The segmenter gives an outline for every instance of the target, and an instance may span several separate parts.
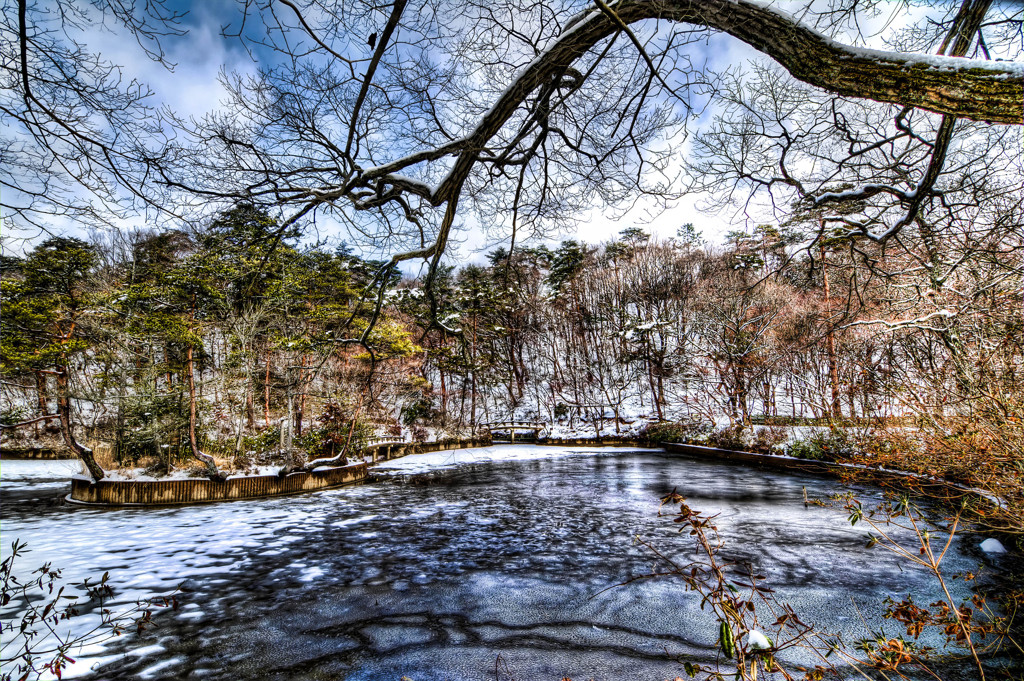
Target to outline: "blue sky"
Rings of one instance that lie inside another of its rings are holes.
[[[169,60],[177,65],[172,71],[142,57],[134,40],[106,31],[87,36],[89,47],[98,51],[102,57],[123,67],[125,75],[149,84],[155,94],[155,102],[164,105],[182,115],[199,117],[218,108],[225,94],[217,79],[221,72],[252,73],[257,67],[252,58],[270,66],[278,56],[249,42],[250,53],[237,38],[225,38],[221,31],[228,25],[237,30],[241,22],[240,4],[234,0],[206,0],[202,1],[172,0],[170,7],[186,14],[180,25],[189,32],[184,37],[170,37],[163,42]],[[746,228],[766,221],[766,215],[747,216],[738,210],[706,214],[699,210],[706,196],[685,196],[664,211],[649,203],[640,202],[631,210],[613,215],[603,207],[595,207],[576,232],[558,235],[548,243],[556,243],[561,238],[574,238],[592,243],[609,240],[626,227],[639,226],[661,238],[674,236],[677,228],[684,223],[694,223],[709,241],[719,242],[728,230]],[[738,41],[722,34],[689,47],[694,64],[707,63],[713,70],[742,64],[760,55]],[[480,260],[487,249],[499,244],[488,240],[476,226],[468,222],[465,230],[454,238],[460,249],[452,254],[455,261]],[[317,224],[320,237],[331,237],[339,241],[346,237],[329,222],[321,219]],[[254,36],[264,29],[258,17],[250,17],[247,26]],[[128,226],[139,226],[141,221],[133,221]]]
[[[217,79],[221,71],[251,73],[256,67],[249,53],[237,38],[226,38],[221,35],[223,27],[239,28],[241,15],[238,4],[233,0],[210,0],[199,2],[176,0],[170,7],[180,12],[188,12],[180,23],[189,33],[183,37],[165,39],[164,44],[169,61],[176,63],[173,71],[168,71],[160,64],[141,58],[134,41],[108,34],[98,42],[103,57],[124,66],[126,73],[150,84],[159,102],[179,113],[198,117],[218,107],[225,94]],[[624,215],[613,218],[601,207],[596,208],[577,232],[558,235],[547,243],[555,243],[562,238],[574,238],[593,243],[609,240],[625,227],[640,226],[660,237],[673,237],[678,226],[688,222],[695,223],[709,240],[716,241],[725,231],[745,223],[742,215],[706,215],[699,212],[700,197],[685,197],[665,212],[652,205],[641,203]],[[707,47],[694,46],[694,63],[709,60],[712,66],[719,66],[757,56],[742,44],[728,37],[716,36]],[[470,223],[454,240],[460,245],[456,260],[481,260],[485,251],[496,244]],[[253,57],[265,64],[272,64],[277,55],[249,43]],[[331,224],[318,220],[319,236],[331,236]],[[254,34],[263,28],[257,17],[250,17],[247,26]]]

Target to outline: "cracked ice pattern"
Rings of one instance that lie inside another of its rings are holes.
[[[850,526],[841,512],[802,504],[803,492],[822,497],[841,488],[833,479],[710,463],[651,452],[608,451],[568,457],[573,449],[519,447],[520,454],[502,462],[491,452],[425,476],[415,456],[390,471],[395,480],[303,496],[165,509],[86,509],[53,503],[62,489],[47,471],[35,488],[23,472],[11,492],[5,478],[2,517],[5,550],[15,536],[30,544],[25,569],[50,560],[73,579],[110,571],[120,602],[167,592],[180,584],[182,610],[157,614],[158,627],[137,640],[121,640],[86,652],[73,671],[80,675],[101,664],[96,679],[317,679],[397,679],[404,674],[418,681],[494,678],[496,664],[518,678],[674,678],[682,671],[672,656],[713,657],[717,629],[679,582],[644,580],[608,589],[652,569],[652,556],[632,541],[639,534],[683,562],[693,557],[690,542],[669,521],[657,518],[658,497],[677,488],[694,508],[717,514],[729,558],[751,561],[805,619],[851,634],[864,627],[854,605],[909,591],[928,603],[936,595],[925,574],[899,565],[887,552],[864,550],[866,529]],[[974,567],[974,560],[955,545],[950,569]]]

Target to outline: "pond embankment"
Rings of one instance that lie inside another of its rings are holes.
[[[375,464],[414,454],[488,446],[491,441],[483,439],[463,439],[420,443],[382,443],[366,449],[366,462],[283,475],[237,476],[220,482],[202,478],[184,478],[160,480],[102,480],[96,483],[84,475],[73,478],[69,501],[90,504],[118,506],[191,504],[290,495],[318,491],[369,480],[372,476],[371,469]],[[718,461],[733,462],[769,468],[838,475],[853,473],[895,479],[913,479],[916,483],[944,489],[959,494],[980,492],[930,478],[921,478],[908,473],[835,462],[822,461],[681,443],[650,444],[634,438],[605,437],[599,440],[583,438],[549,438],[528,442],[535,445],[558,447],[622,446],[655,449]]]
[[[66,448],[60,447],[11,447],[4,445],[0,450],[0,458],[4,459],[19,460],[62,460],[75,458]]]
[[[438,451],[485,446],[487,442],[475,439],[408,444],[382,443],[366,449],[367,460],[359,463],[280,475],[234,476],[222,481],[215,481],[204,478],[183,478],[160,480],[140,480],[106,479],[95,481],[85,475],[72,478],[72,488],[67,500],[78,503],[117,506],[143,505],[148,506],[204,503],[290,495],[323,490],[368,480],[370,466],[378,462],[391,460],[415,453]]]

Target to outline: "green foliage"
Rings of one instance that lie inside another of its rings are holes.
[[[703,244],[704,240],[700,231],[697,231],[693,223],[686,223],[677,228],[676,236],[680,243],[691,246],[699,246]]]
[[[0,409],[0,425],[9,426],[16,424],[26,419],[28,415],[25,409],[12,406],[8,408]]]
[[[797,458],[827,461],[840,461],[856,457],[860,452],[856,436],[846,429],[834,428],[826,430],[813,431],[807,438],[794,442],[787,447],[786,454]]]
[[[131,261],[124,264],[124,275],[126,283],[130,285],[139,283],[155,281],[189,254],[195,252],[197,246],[185,232],[174,230],[144,234],[135,241],[132,248]]]
[[[34,294],[41,297],[53,297],[68,307],[79,308],[87,295],[84,286],[97,261],[93,247],[84,241],[75,238],[51,237],[42,242],[26,258],[21,268],[26,285],[33,290]]]
[[[649,425],[641,434],[641,439],[652,444],[677,443],[682,443],[698,441],[704,438],[714,426],[709,422],[703,421],[679,421],[677,422],[662,422]]]
[[[649,241],[651,235],[638,227],[628,227],[619,231],[620,240],[624,243],[633,248],[641,247]]]
[[[6,263],[8,271],[16,271],[21,277],[11,278],[9,274],[0,284],[0,364],[4,373],[15,374],[65,365],[70,355],[84,352],[89,346],[79,319],[94,301],[90,278],[97,258],[91,246],[78,239],[51,237],[40,244],[15,266],[10,262]]]
[[[587,257],[587,247],[574,240],[563,241],[552,257],[547,283],[555,293],[561,293],[568,283],[583,271]]]
[[[368,336],[367,342],[373,349],[376,360],[396,359],[408,357],[414,354],[423,352],[423,348],[415,344],[412,340],[410,332],[393,320],[387,319],[378,322]],[[368,359],[370,354],[364,353],[356,356],[361,359]]]
[[[352,455],[360,451],[374,434],[373,426],[353,416],[344,406],[336,402],[327,402],[316,420],[316,426],[295,440],[295,445],[307,454],[308,458],[323,458],[337,456],[343,452]]]
[[[411,426],[420,421],[429,421],[437,416],[437,412],[432,400],[428,396],[424,396],[412,402],[402,410],[401,420],[404,425]]]
[[[116,461],[123,466],[134,466],[143,458],[155,457],[166,465],[187,460],[191,455],[188,439],[188,403],[180,394],[141,390],[129,395],[122,404],[114,435],[115,439],[114,453]]]
[[[259,431],[254,434],[244,436],[242,440],[242,449],[246,452],[254,452],[257,454],[261,454],[277,450],[280,446],[281,436],[280,427],[275,425]]]
[[[509,259],[510,253],[507,249],[502,246],[497,247],[486,255],[488,261],[492,267],[502,266]]]

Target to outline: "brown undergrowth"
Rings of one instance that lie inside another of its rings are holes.
[[[759,678],[814,681],[830,678],[896,679],[923,678],[942,679],[946,670],[956,669],[960,679],[966,663],[975,670],[964,678],[1020,678],[1022,653],[1018,609],[1024,601],[1019,590],[1011,598],[1004,594],[993,602],[977,588],[968,599],[956,599],[952,585],[956,581],[975,582],[976,574],[949,574],[941,564],[956,535],[964,529],[965,503],[953,515],[936,517],[904,496],[892,496],[876,508],[867,509],[850,494],[840,499],[851,524],[866,524],[872,529],[869,545],[889,551],[906,563],[920,567],[932,576],[942,596],[929,604],[916,603],[910,595],[891,597],[878,604],[888,624],[855,641],[839,633],[821,630],[776,596],[767,580],[748,565],[728,561],[720,555],[726,543],[714,524],[715,517],[694,509],[675,491],[662,499],[662,514],[679,526],[679,532],[690,536],[697,550],[697,558],[683,565],[646,540],[637,540],[657,557],[659,568],[640,578],[674,578],[701,597],[701,610],[710,611],[719,622],[718,657],[708,664],[680,658],[687,676],[708,681],[755,681]],[[940,651],[919,642],[925,630],[936,630],[945,646]],[[813,662],[801,664],[786,661],[796,649]]]

